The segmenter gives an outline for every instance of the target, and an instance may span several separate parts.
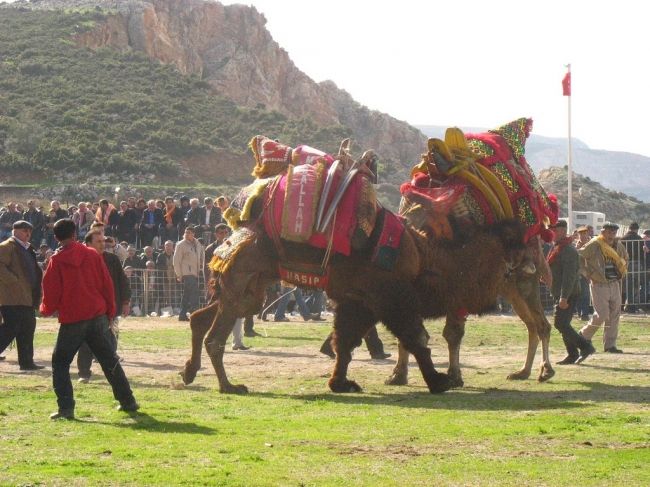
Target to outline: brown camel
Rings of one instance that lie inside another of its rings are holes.
[[[524,226],[516,220],[506,220],[487,226],[476,226],[459,231],[453,240],[433,240],[408,224],[402,238],[396,263],[392,271],[382,270],[371,263],[374,234],[365,247],[354,251],[349,257],[336,255],[332,258],[329,282],[326,291],[335,304],[333,344],[337,359],[328,385],[333,392],[352,392],[362,390],[357,383],[346,377],[352,349],[359,345],[370,327],[381,321],[398,339],[408,352],[414,355],[430,392],[435,393],[444,392],[454,385],[447,375],[435,370],[427,344],[429,337],[423,325],[423,318],[444,315],[447,309],[465,309],[471,313],[480,313],[492,308],[510,263],[521,261],[525,249],[523,244]],[[279,258],[272,241],[259,222],[263,204],[256,202],[247,229],[253,237],[232,259],[227,271],[218,276],[221,293],[219,300],[191,315],[192,354],[181,373],[185,385],[192,383],[200,366],[202,340],[216,372],[222,393],[245,393],[248,389],[243,385],[233,385],[228,380],[223,362],[226,339],[231,332],[236,318],[258,313],[264,303],[264,291],[269,284],[279,279],[278,268]],[[325,251],[302,244],[283,242],[287,254],[298,261],[319,264]],[[440,296],[447,296],[443,304],[439,303]]]

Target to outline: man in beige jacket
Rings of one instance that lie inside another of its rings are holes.
[[[183,239],[177,243],[174,253],[173,260],[174,270],[178,281],[182,283],[182,292],[181,307],[179,315],[179,321],[188,321],[187,312],[191,312],[197,309],[199,305],[199,280],[202,274],[204,263],[204,249],[200,242],[195,238],[195,228],[189,225],[185,230]]]
[[[33,227],[28,221],[18,220],[13,224],[12,236],[0,244],[0,312],[2,316],[2,323],[0,327],[0,353],[2,353],[15,337],[17,344],[18,360],[20,369],[25,371],[41,369],[45,367],[35,364],[33,358],[34,353],[33,342],[36,325],[35,310],[40,304],[42,271],[37,263],[35,252],[30,243]]]
[[[627,271],[628,256],[625,248],[615,236],[619,226],[607,221],[603,226],[600,236],[594,238],[579,250],[582,268],[585,276],[589,279],[594,313],[591,319],[579,332],[589,341],[601,325],[605,324],[603,334],[604,351],[610,353],[623,353],[616,345],[621,310],[622,292],[622,281]],[[582,360],[578,358],[578,363]]]

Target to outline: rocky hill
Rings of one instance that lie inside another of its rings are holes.
[[[607,189],[601,184],[587,177],[574,172],[572,184],[573,204],[573,211],[595,211],[605,213],[607,219],[622,224],[628,224],[635,220],[644,228],[650,228],[650,204],[645,203],[634,197],[628,196],[624,193]],[[557,195],[561,210],[561,215],[567,215],[567,167],[552,167],[539,171],[538,176],[539,180],[546,190]]]

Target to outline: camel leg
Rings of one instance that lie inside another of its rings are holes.
[[[361,345],[362,339],[371,327],[377,322],[371,310],[365,307],[359,301],[343,301],[337,305],[334,320],[334,330],[332,338],[332,342],[336,357],[333,373],[328,383],[331,390],[338,393],[351,392],[362,392],[361,387],[354,381],[347,379],[347,373],[349,364],[352,358],[352,350]]]
[[[446,323],[443,332],[443,336],[446,340],[448,345],[449,359],[448,376],[453,387],[463,387],[464,383],[460,366],[460,348],[465,329],[466,320],[455,313],[448,313],[446,319]]]
[[[224,306],[215,319],[204,341],[206,350],[210,358],[219,382],[220,392],[225,393],[245,394],[249,391],[245,385],[235,385],[229,382],[223,362],[223,357],[227,339],[232,331],[237,317],[230,307]]]
[[[409,283],[392,281],[385,284],[381,290],[374,295],[381,296],[381,301],[375,303],[378,317],[399,340],[404,346],[407,351],[414,355],[424,379],[431,393],[441,393],[452,387],[447,374],[437,372],[431,358],[431,350],[427,347],[429,336],[423,325],[422,319],[415,311],[420,308],[416,298],[417,294]]]
[[[408,382],[408,365],[410,354],[402,344],[401,342],[398,342],[398,355],[397,362],[390,377],[385,382],[386,385],[406,385]]]
[[[508,296],[516,313],[526,325],[528,332],[528,347],[526,359],[523,367],[519,370],[508,375],[508,380],[524,380],[530,377],[531,372],[537,348],[541,338],[543,351],[542,364],[538,378],[540,382],[550,379],[555,373],[551,365],[549,353],[550,325],[545,317],[540,297],[539,284],[536,275],[529,278],[518,278],[516,285],[516,291]]]
[[[203,339],[210,328],[216,317],[218,309],[218,302],[213,302],[207,306],[192,313],[190,317],[190,327],[192,334],[192,350],[190,359],[186,361],[184,368],[179,374],[182,377],[183,383],[187,385],[193,382],[197,373],[201,366],[201,356]]]

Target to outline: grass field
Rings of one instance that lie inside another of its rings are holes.
[[[333,362],[317,352],[329,326],[307,323],[257,323],[256,329],[268,336],[247,340],[252,350],[226,353],[225,362],[233,383],[246,383],[251,392],[244,396],[221,395],[207,356],[195,383],[184,388],[176,374],[189,354],[189,332],[187,324],[168,319],[129,319],[122,323],[119,352],[142,411],[130,416],[116,411],[112,394],[96,363],[90,384],[74,384],[77,404],[75,421],[50,421],[47,416],[56,409],[50,369],[26,374],[18,371],[15,350],[4,352],[8,359],[0,364],[0,485],[225,485],[232,486],[445,485],[580,486],[611,485],[650,486],[650,319],[628,316],[623,319],[619,344],[625,355],[603,354],[599,334],[594,338],[599,352],[581,366],[556,366],[556,376],[548,383],[506,381],[505,376],[523,363],[526,341],[525,328],[513,317],[470,318],[462,353],[465,387],[436,396],[429,394],[416,367],[410,367],[410,386],[392,387],[382,384],[394,365],[394,360],[371,361],[364,345],[355,352],[349,375],[365,388],[362,394],[333,395],[325,385]],[[57,327],[53,320],[38,320],[36,361],[48,365]],[[429,322],[435,364],[443,371],[446,366],[446,347],[441,337],[441,322]],[[563,358],[561,340],[554,330],[552,338],[552,361]],[[388,351],[396,355],[396,341],[380,330]]]

